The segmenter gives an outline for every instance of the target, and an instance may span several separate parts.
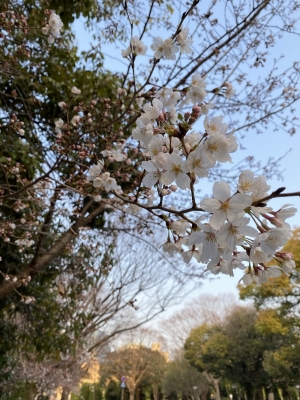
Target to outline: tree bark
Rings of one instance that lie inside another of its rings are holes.
[[[215,400],[221,400],[220,395],[219,382],[220,382],[222,378],[214,378],[212,374],[211,374],[206,371],[204,371],[203,374],[210,384],[211,383],[213,385],[215,392]]]
[[[204,391],[202,391],[200,395],[200,400],[207,400],[207,396],[208,390]]]
[[[62,393],[61,396],[61,400],[68,400],[69,396],[69,395],[71,391],[69,388],[63,387]]]
[[[37,393],[36,387],[35,384],[28,382],[27,381],[25,388],[26,391],[25,396],[25,400],[35,400]]]
[[[130,391],[130,400],[134,400],[134,391]]]
[[[153,383],[155,384],[152,384],[153,396],[154,400],[159,400],[159,387],[157,383]]]

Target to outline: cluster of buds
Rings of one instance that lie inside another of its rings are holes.
[[[48,22],[42,29],[42,33],[45,35],[48,35],[48,43],[50,44],[54,43],[55,39],[59,37],[61,29],[62,29],[63,25],[59,15],[58,15],[54,12],[53,11],[50,15]]]

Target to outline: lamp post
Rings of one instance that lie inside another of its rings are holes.
[[[195,400],[196,398],[196,391],[198,387],[197,386],[193,386],[193,389],[195,393]]]
[[[297,385],[295,386],[297,390],[297,399],[299,400],[300,398],[299,393],[300,385]]]
[[[235,400],[239,399],[238,398],[237,393],[237,386],[239,385],[235,384],[233,384],[231,385],[235,392],[235,397],[236,395]]]
[[[126,378],[127,377],[123,376],[121,378],[121,386],[120,384],[121,390],[121,400],[124,400],[124,390],[126,387],[126,382],[125,384]]]

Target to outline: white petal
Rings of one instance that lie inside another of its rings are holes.
[[[176,178],[176,174],[174,172],[170,171],[165,171],[161,176],[160,180],[164,185],[168,185],[172,183]]]
[[[222,181],[218,182],[215,182],[213,186],[213,193],[215,198],[223,202],[229,198],[230,198],[231,195],[231,191],[229,186],[226,182]]]
[[[226,220],[226,213],[222,210],[216,210],[211,217],[209,222],[210,224],[213,228],[218,230],[224,223]]]
[[[142,167],[148,172],[156,172],[157,170],[157,168],[153,162],[147,161],[143,161],[142,163]]]
[[[147,187],[151,187],[155,185],[155,184],[159,179],[160,173],[156,171],[157,172],[151,172],[146,174],[142,181],[143,184]]]
[[[210,212],[214,212],[220,209],[221,208],[221,204],[217,199],[211,198],[206,198],[201,201],[200,205],[205,211]]]
[[[190,187],[190,179],[188,175],[184,173],[179,173],[176,179],[176,183],[180,189],[184,190],[185,189],[189,189]]]

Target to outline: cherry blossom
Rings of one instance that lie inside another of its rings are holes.
[[[235,249],[239,241],[241,245],[243,241],[245,236],[256,237],[258,233],[256,229],[248,225],[250,218],[242,217],[243,218],[237,219],[233,222],[227,221],[221,226],[218,237],[221,245],[228,248],[232,251]]]
[[[277,249],[282,246],[287,242],[291,235],[291,232],[287,229],[281,228],[277,228],[279,229],[271,229],[266,232],[259,235],[257,239],[260,243],[261,249],[267,254],[274,254]]]
[[[142,183],[147,187],[151,187],[154,186],[157,181],[160,180],[161,176],[161,173],[157,167],[153,162],[146,161],[142,161],[142,166],[146,172],[148,172],[143,179]]]
[[[210,224],[214,229],[219,229],[227,219],[232,222],[236,219],[243,217],[245,213],[245,209],[251,205],[251,197],[245,194],[236,194],[231,197],[231,191],[229,185],[223,181],[216,182],[213,186],[213,192],[214,198],[207,198],[201,201],[200,205],[205,211],[213,213],[210,219]]]
[[[153,136],[153,126],[151,122],[147,117],[143,116],[139,118],[138,118],[136,122],[137,126],[132,132],[132,137],[137,140],[141,142],[144,146],[147,146],[150,142]]]
[[[130,45],[126,50],[122,50],[122,56],[125,57],[126,57],[132,53],[136,56],[139,55],[144,55],[146,52],[148,48],[148,46],[146,46],[142,41],[141,42],[137,36],[135,36],[131,38]]]
[[[187,245],[202,245],[201,261],[207,262],[211,259],[213,260],[217,260],[219,255],[218,251],[218,247],[217,232],[211,226],[207,225],[200,225],[202,230],[193,232],[191,234],[187,240]]]
[[[189,154],[187,160],[188,167],[190,172],[194,172],[196,176],[200,177],[204,177],[208,176],[208,169],[213,167],[214,166],[214,162],[213,162],[207,158],[206,154],[205,154],[203,146],[199,146],[198,148],[190,153]]]
[[[230,154],[232,147],[230,141],[227,137],[223,137],[223,135],[219,134],[215,134],[217,135],[211,136],[205,141],[204,146],[204,151],[206,155],[206,156],[212,165],[213,165],[217,162],[216,161],[224,163],[225,162],[231,162],[231,158]]]
[[[175,181],[177,185],[180,189],[185,189],[189,188],[190,184],[190,179],[187,173],[189,170],[187,162],[182,160],[181,156],[174,154],[167,154],[161,164],[162,168],[167,171],[162,173],[160,181],[164,184],[168,185]]]
[[[189,28],[187,27],[183,29],[182,29],[180,33],[178,35],[176,40],[180,47],[180,53],[185,53],[189,54],[193,51],[192,50],[190,46],[193,42],[192,38],[188,38],[189,30]]]
[[[228,124],[222,122],[223,118],[223,116],[213,117],[210,122],[208,116],[206,116],[204,120],[204,126],[208,135],[212,136],[218,134],[223,135],[223,137],[226,133],[228,129]]]

